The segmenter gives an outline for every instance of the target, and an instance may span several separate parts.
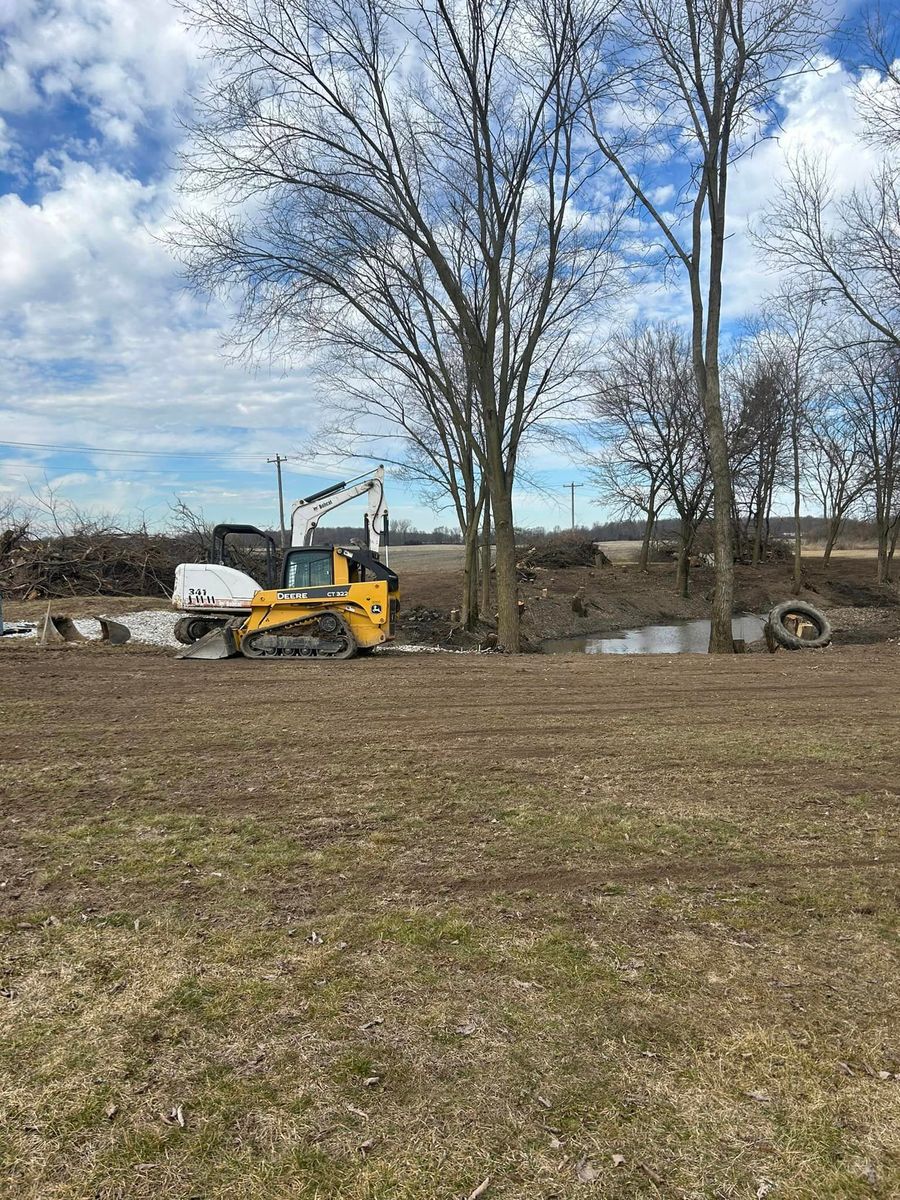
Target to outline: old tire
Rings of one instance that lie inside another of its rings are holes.
[[[803,601],[788,601],[774,607],[769,613],[767,625],[772,637],[779,645],[788,650],[802,650],[824,648],[832,641],[832,631],[826,616],[813,606]],[[817,636],[813,638],[803,638],[789,630],[784,624],[784,619],[791,615],[803,616],[817,628]]]
[[[213,629],[220,627],[225,622],[213,622],[196,616],[184,616],[176,622],[173,633],[177,641],[184,645],[193,645]]]

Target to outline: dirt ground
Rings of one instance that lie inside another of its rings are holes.
[[[603,567],[537,571],[533,581],[520,584],[520,595],[525,604],[522,626],[527,645],[536,650],[544,640],[631,628],[652,623],[708,616],[714,581],[712,568],[696,568],[692,573],[690,598],[676,596],[674,563],[653,564],[646,574],[634,564],[614,562]],[[900,594],[895,587],[875,585],[872,559],[859,557],[838,559],[826,569],[815,557],[804,564],[802,598],[827,611],[841,643],[885,641],[900,636]],[[463,646],[484,638],[485,628],[469,639],[450,627],[449,609],[456,601],[461,587],[459,570],[455,566],[412,567],[401,570],[402,606],[399,636],[404,641]],[[759,568],[736,567],[735,609],[760,615],[792,596],[792,564],[767,564]],[[581,591],[587,612],[582,616],[573,612],[572,598]]]
[[[632,658],[394,654],[344,663],[180,662],[152,648],[83,646],[43,651],[19,642],[0,651],[0,1175],[15,1200],[270,1200],[489,1200],[627,1198],[816,1200],[900,1196],[900,1007],[898,1003],[897,884],[900,861],[900,650],[897,645],[845,646],[806,655]]]

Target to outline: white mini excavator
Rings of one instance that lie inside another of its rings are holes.
[[[213,532],[212,562],[181,564],[176,570],[173,606],[183,614],[175,626],[175,636],[187,647],[178,654],[184,658],[217,659],[239,654],[253,658],[294,658],[343,659],[370,652],[393,637],[393,626],[399,604],[399,581],[387,562],[389,532],[388,515],[384,500],[384,472],[381,466],[371,475],[339,483],[296,502],[291,511],[291,547],[285,551],[279,572],[274,538],[251,525],[218,525]],[[315,530],[323,515],[363,494],[368,494],[364,546],[313,546]],[[255,536],[265,542],[265,587],[261,587],[251,576],[227,564],[229,536]]]

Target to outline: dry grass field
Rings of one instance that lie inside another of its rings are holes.
[[[811,654],[717,659],[388,655],[342,664],[181,663],[148,648],[41,651],[20,644],[0,652],[0,936],[0,1193],[18,1200],[282,1200],[521,1200],[525,1198],[883,1198],[900,1196],[900,1027],[896,914],[900,835],[900,656],[896,643]]]

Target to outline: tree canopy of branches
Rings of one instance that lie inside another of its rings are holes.
[[[868,499],[876,528],[878,551],[878,583],[885,583],[891,579],[892,564],[900,534],[900,353],[892,348],[884,348],[862,340],[849,342],[838,351],[838,358],[844,369],[844,385],[840,391],[839,402],[866,464],[868,483],[862,494]]]
[[[328,346],[328,377],[332,385],[327,416],[315,435],[315,451],[324,448],[340,457],[359,457],[392,465],[398,478],[411,483],[437,508],[451,506],[465,546],[461,624],[472,629],[479,615],[478,536],[487,499],[485,478],[473,446],[484,440],[479,435],[479,409],[463,364],[450,343],[436,345],[427,370],[421,371],[412,360],[401,371],[371,348],[371,341],[354,348],[346,335]]]
[[[749,371],[737,370],[737,394],[742,403],[734,433],[733,462],[741,483],[753,500],[747,510],[755,525],[750,555],[752,563],[759,563],[767,538],[771,510],[777,487],[789,485],[793,496],[794,541],[794,590],[798,593],[802,585],[802,557],[801,516],[805,456],[814,428],[809,417],[827,388],[828,347],[831,333],[819,295],[793,283],[784,285],[764,302],[759,318],[752,324],[742,352],[735,356],[736,367],[743,360]]]
[[[869,488],[871,482],[865,443],[857,423],[841,402],[841,390],[828,385],[810,404],[805,415],[805,422],[809,435],[805,442],[803,473],[805,494],[816,502],[827,525],[823,553],[823,563],[827,567],[844,524]]]
[[[870,12],[866,23],[867,61],[874,70],[875,78],[868,76],[860,80],[859,105],[871,140],[882,147],[900,149],[900,27],[892,10],[875,9]]]
[[[588,430],[608,446],[606,459],[594,475],[602,493],[646,514],[640,563],[646,568],[652,528],[660,514],[673,509],[679,520],[679,548],[676,587],[680,594],[688,595],[690,556],[697,530],[707,514],[711,500],[709,463],[702,407],[699,402],[688,343],[675,329],[662,325],[636,328],[629,335],[616,339],[596,377],[596,393],[591,402],[592,418]]]
[[[793,161],[787,183],[780,186],[758,236],[781,268],[791,270],[798,281],[805,282],[808,291],[835,305],[835,311],[867,326],[866,336],[900,348],[900,169],[888,162],[882,164],[868,185],[837,195],[829,178],[827,166],[822,160],[806,155]]]
[[[768,524],[776,491],[788,478],[787,437],[790,426],[790,404],[787,383],[788,367],[782,354],[768,347],[764,350],[754,339],[729,367],[736,409],[731,432],[731,457],[735,507],[735,524],[740,558],[748,557],[753,565],[760,564],[768,538]]]
[[[282,353],[336,342],[375,359],[422,397],[437,396],[454,429],[470,428],[472,454],[494,510],[499,641],[512,651],[519,645],[512,496],[522,438],[562,397],[548,401],[548,390],[585,314],[609,285],[618,267],[611,252],[617,222],[587,217],[577,201],[593,184],[599,164],[579,138],[579,119],[585,100],[584,72],[599,88],[607,14],[602,4],[574,5],[568,0],[467,0],[450,7],[441,0],[417,0],[402,8],[377,0],[184,0],[183,8],[207,41],[217,66],[201,99],[185,164],[185,186],[205,202],[186,214],[176,241],[198,288],[233,292],[242,304],[235,339],[252,351],[269,344]]]

